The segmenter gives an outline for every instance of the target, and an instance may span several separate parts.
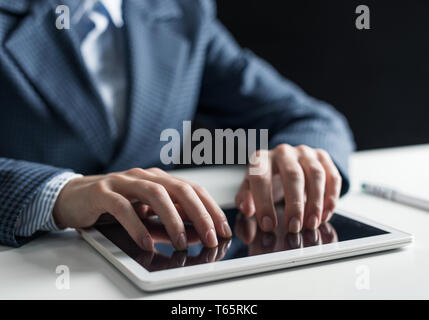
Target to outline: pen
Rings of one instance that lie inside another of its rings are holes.
[[[429,211],[429,201],[416,197],[409,195],[403,193],[390,188],[385,187],[366,183],[362,183],[362,192],[372,195],[392,201],[409,206],[427,211]]]

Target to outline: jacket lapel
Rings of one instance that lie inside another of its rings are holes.
[[[137,159],[140,163],[150,163],[159,162],[160,133],[167,125],[171,119],[172,96],[177,88],[178,79],[186,65],[185,61],[189,51],[189,43],[176,31],[172,25],[181,15],[181,11],[177,6],[177,2],[170,0],[129,0],[124,2],[124,13],[129,52],[129,72],[131,85],[129,95],[129,125],[120,152],[111,167],[112,170],[121,169],[125,166],[129,166],[136,163],[136,158],[143,154],[145,159]]]
[[[113,147],[110,130],[105,109],[91,82],[81,57],[78,41],[72,30],[57,30],[55,26],[55,7],[51,1],[42,1],[30,14],[26,16],[12,33],[5,43],[5,47],[13,59],[35,88],[57,115],[67,123],[87,144],[89,148],[103,164],[107,164],[113,151]]]

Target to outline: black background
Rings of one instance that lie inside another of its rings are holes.
[[[429,101],[429,1],[421,0],[409,0],[405,1],[389,0],[366,1],[338,0],[217,0],[218,17],[228,28],[242,46],[249,48],[275,66],[283,75],[297,83],[308,93],[332,104],[347,117],[352,128],[359,149],[363,149],[423,143],[429,143],[429,114],[427,106]],[[359,4],[366,4],[370,9],[371,30],[358,30],[355,26],[355,21],[358,16],[354,11]]]

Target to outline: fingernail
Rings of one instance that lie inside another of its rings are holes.
[[[290,221],[289,222],[288,231],[292,233],[299,233],[301,230],[301,224],[300,220],[296,217],[292,217]]]
[[[178,236],[177,245],[177,249],[182,250],[186,250],[187,248],[187,241],[186,237],[184,233],[182,233]]]
[[[228,238],[232,236],[232,232],[229,225],[227,221],[226,220],[223,224],[222,228],[223,232],[223,234],[226,236],[224,237],[228,237]]]
[[[270,217],[266,216],[265,215],[262,219],[262,225],[263,231],[268,232],[268,231],[272,231],[274,226],[273,221]]]
[[[217,238],[214,229],[211,229],[207,232],[206,237],[206,241],[208,246],[213,247],[217,246],[218,244]]]
[[[309,227],[314,230],[318,228],[318,217],[316,215],[312,215],[309,219]]]
[[[145,236],[142,241],[143,247],[144,250],[151,251],[153,250],[153,246],[152,239],[151,240],[150,236]]]

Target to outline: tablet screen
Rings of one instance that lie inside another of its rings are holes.
[[[266,233],[258,228],[255,217],[249,218],[235,210],[224,210],[234,235],[231,239],[225,239],[219,238],[219,245],[215,248],[207,248],[202,245],[194,228],[190,225],[186,225],[186,230],[189,246],[187,251],[176,251],[169,241],[165,230],[159,220],[153,218],[144,220],[145,225],[151,234],[155,242],[155,252],[145,251],[139,248],[119,223],[95,225],[95,228],[134,260],[150,272],[218,261],[238,258],[319,245],[335,242],[340,242],[385,234],[389,233],[339,214],[335,213],[328,223],[324,223],[316,230],[304,230],[298,234],[287,233],[283,223],[283,209],[279,208],[278,213],[279,221],[277,231]]]

